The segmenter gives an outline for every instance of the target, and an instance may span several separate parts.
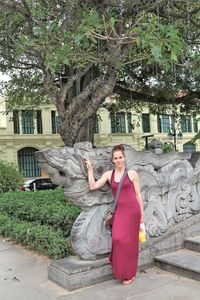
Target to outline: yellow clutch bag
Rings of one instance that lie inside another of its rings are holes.
[[[140,226],[139,235],[139,242],[142,243],[146,242],[147,238],[145,227],[144,223],[143,222]]]

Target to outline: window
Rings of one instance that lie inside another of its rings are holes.
[[[170,130],[170,120],[169,115],[165,114],[161,115],[158,114],[157,118],[158,120],[158,132],[163,133],[168,133]]]
[[[99,121],[97,116],[96,115],[95,122],[95,128],[94,133],[97,133],[95,134],[99,133]]]
[[[52,130],[52,134],[54,134],[58,133],[59,126],[60,122],[60,117],[56,115],[56,111],[51,111],[51,118]]]
[[[182,116],[181,119],[181,129],[183,133],[190,132],[192,132],[191,120],[191,116]]]
[[[132,116],[130,112],[128,114],[127,112],[127,117],[128,129],[128,133],[131,133],[133,128],[132,121]]]
[[[175,116],[171,116],[171,130],[175,130],[176,128],[176,117]]]
[[[126,132],[130,133],[132,132],[132,128],[131,113],[127,113],[127,114],[123,112],[118,112],[120,113],[111,114],[111,133],[126,133]]]
[[[198,131],[198,120],[197,122],[196,117],[193,117],[193,124],[194,132],[197,133]]]
[[[42,112],[39,110],[37,110],[36,113],[37,128],[37,132],[38,134],[42,134],[43,133],[42,118]]]
[[[19,115],[19,111],[17,110],[13,110],[13,126],[14,134],[20,134],[20,130]]]
[[[22,133],[25,134],[34,134],[34,124],[33,111],[29,110],[23,110],[22,113]]]
[[[150,115],[148,113],[144,113],[143,115],[142,113],[142,129],[144,133],[146,132],[150,132]]]
[[[51,118],[52,130],[52,134],[53,134],[57,133],[56,122],[56,112],[55,111],[51,111]]]
[[[26,147],[28,148],[24,148],[19,151],[18,152],[18,160],[19,168],[20,172],[23,177],[32,177],[38,176],[42,175],[40,174],[41,172],[39,167],[34,156],[34,152],[39,150],[34,148]]]
[[[124,133],[126,132],[125,123],[125,113],[118,113],[114,114],[111,114],[111,132],[114,133]]]
[[[20,132],[20,121],[21,123],[21,132],[24,134],[34,134],[34,120],[36,116],[36,127],[38,135],[43,133],[42,122],[42,112],[39,110],[35,111],[37,112],[35,114],[34,111],[26,110],[22,110],[21,112],[18,110],[13,110],[13,130],[15,134],[19,134]]]

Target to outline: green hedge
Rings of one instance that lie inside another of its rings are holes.
[[[12,192],[1,194],[0,199],[0,234],[5,237],[9,237],[19,243],[24,245],[45,255],[55,258],[61,258],[73,254],[73,251],[70,245],[68,237],[69,237],[72,225],[80,212],[80,209],[70,201],[66,200],[63,189],[58,189],[54,190],[33,192]]]
[[[61,229],[65,237],[70,235],[71,228],[75,220],[80,212],[80,209],[71,202],[66,200],[63,189],[57,189],[55,190],[42,191],[34,192],[23,192],[7,193],[2,196],[0,200],[0,212],[5,213],[9,216],[21,220],[21,221],[34,222],[41,225],[48,225],[56,229]]]
[[[21,244],[44,255],[55,258],[59,258],[67,256],[74,253],[71,248],[70,244],[63,235],[61,231],[55,231],[51,228],[47,226],[43,225],[38,225],[27,222],[20,222],[3,214],[0,213],[0,234],[5,237],[9,237],[17,243]]]

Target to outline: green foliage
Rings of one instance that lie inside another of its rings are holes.
[[[23,107],[27,107],[31,110],[40,105],[47,105],[51,103],[50,99],[46,96],[43,87],[42,88],[43,77],[41,72],[36,70],[30,70],[25,73],[23,72],[12,72],[12,80],[7,82],[3,84],[4,87],[7,91],[7,96],[9,100],[7,103],[7,109],[12,109],[14,106],[16,110],[17,109]]]
[[[32,192],[13,192],[2,194],[0,198],[0,235],[14,239],[17,243],[21,243],[31,249],[33,249],[41,253],[55,258],[59,258],[73,254],[73,252],[68,238],[70,234],[71,228],[75,220],[80,213],[80,209],[70,201],[65,199],[64,192],[61,188],[55,190]]]
[[[1,30],[6,29],[7,47],[11,37],[11,41],[13,61],[23,60],[27,65],[27,69],[42,69],[42,65],[39,65],[39,61],[43,61],[46,71],[49,70],[53,74],[61,71],[64,65],[79,68],[96,59],[96,64],[104,65],[109,55],[109,47],[118,38],[122,40],[121,54],[116,62],[118,66],[122,66],[124,62],[137,60],[141,61],[145,59],[150,64],[154,61],[162,65],[165,69],[169,69],[173,61],[177,62],[179,57],[181,57],[186,46],[186,35],[193,35],[193,28],[190,23],[181,18],[181,13],[187,14],[198,5],[193,1],[186,5],[182,3],[174,5],[173,1],[168,1],[167,5],[159,3],[157,7],[146,11],[145,5],[141,5],[134,13],[131,10],[131,6],[124,2],[123,7],[117,6],[104,5],[102,14],[101,5],[87,3],[79,5],[79,3],[73,3],[66,1],[62,3],[47,1],[27,2],[31,16],[31,20],[25,15],[23,2],[19,0],[19,8],[16,12],[15,6],[8,7],[4,3],[0,17]],[[123,36],[131,41],[127,44],[123,44]],[[195,21],[198,17],[198,9],[195,15],[191,15]],[[65,10],[69,10],[66,21]],[[172,19],[170,13],[178,16]],[[124,12],[124,18],[122,18],[122,12]],[[34,26],[30,21],[34,22]],[[5,58],[9,59],[7,55]]]
[[[34,250],[44,255],[55,258],[60,258],[64,257],[73,253],[71,248],[69,244],[63,236],[61,231],[56,231],[49,227],[44,225],[37,225],[33,223],[24,222],[20,222],[16,219],[9,217],[5,214],[0,213],[0,234],[5,237],[8,237],[12,239],[16,242],[21,244],[25,246],[29,249]]]
[[[144,14],[142,11],[140,18],[142,18],[142,21],[139,27],[136,27],[131,30],[137,34],[136,44],[137,42],[137,48],[133,48],[133,54],[132,58],[135,59],[147,57],[147,64],[151,65],[155,61],[162,66],[164,70],[168,71],[171,67],[173,61],[177,62],[179,57],[183,54],[183,50],[186,48],[186,44],[178,28],[178,24],[175,20],[173,23],[162,22],[159,14],[151,13]]]
[[[162,145],[162,149],[164,153],[168,153],[169,152],[174,151],[174,147],[172,143],[168,142],[166,142]]]
[[[63,189],[57,189],[48,191],[26,192],[8,193],[3,196],[0,201],[0,212],[5,213],[12,218],[16,218],[21,221],[34,222],[38,224],[51,226],[55,230],[61,229],[65,237],[69,236],[71,228],[75,220],[80,212],[80,209],[71,202],[66,200],[65,199],[64,193]]]
[[[2,1],[0,15],[0,71],[10,74],[10,83],[4,86],[7,92],[9,107],[22,106],[36,107],[51,99],[56,106],[61,119],[60,133],[64,142],[73,143],[75,139],[80,140],[79,131],[85,123],[85,112],[80,108],[89,106],[87,119],[92,118],[106,97],[111,94],[115,83],[127,91],[126,98],[135,104],[131,106],[141,108],[141,102],[155,103],[158,110],[162,104],[182,104],[181,109],[185,111],[196,108],[200,110],[197,99],[199,99],[200,50],[198,30],[200,5],[198,1],[171,0],[165,1],[87,1],[58,1],[42,0],[34,1],[30,0],[24,1]],[[125,110],[129,106],[123,94],[118,89],[119,99],[125,106]],[[179,91],[185,91],[188,97],[187,99],[177,96]],[[127,93],[131,90],[136,92],[132,97]],[[112,78],[108,89],[107,82],[108,78]],[[74,107],[79,107],[74,114]],[[98,78],[99,85],[94,81]],[[77,127],[72,130],[70,126]]]
[[[17,165],[16,167],[13,163],[3,162],[5,161],[0,161],[0,194],[3,193],[11,191],[14,191],[18,189],[20,185],[21,181],[21,176],[18,170],[17,169]]]

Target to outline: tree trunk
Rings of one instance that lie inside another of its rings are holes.
[[[86,123],[82,126],[78,134],[78,136],[76,140],[76,142],[89,141],[93,144],[94,144],[94,140],[95,126],[96,118],[96,114],[95,114],[90,118],[88,119]]]
[[[64,113],[63,112],[63,101],[59,101],[60,105],[57,105],[57,109],[59,113],[61,121],[59,131],[61,137],[65,144],[69,146],[73,146],[75,142],[85,141],[89,141],[93,143],[95,126],[96,113],[99,108],[105,100],[112,92],[116,82],[116,75],[115,68],[110,67],[105,75],[98,76],[89,82],[86,86],[82,88],[77,96],[73,97],[72,101],[69,101]]]

